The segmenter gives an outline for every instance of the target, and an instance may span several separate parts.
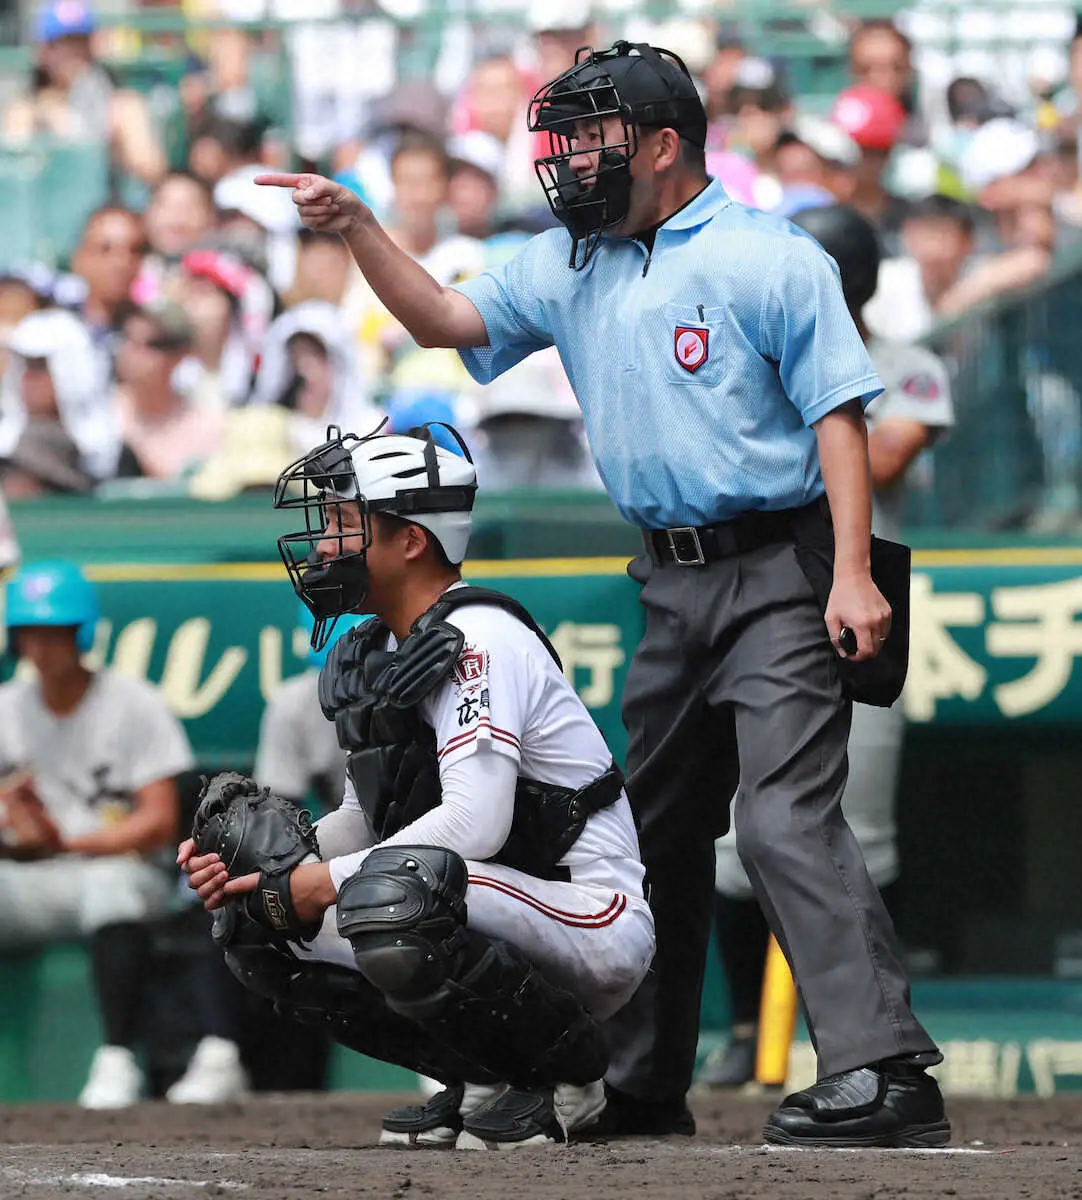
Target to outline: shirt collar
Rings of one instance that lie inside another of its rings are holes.
[[[670,231],[692,229],[704,224],[732,202],[719,181],[711,176],[709,184],[689,203],[676,212],[661,225],[659,233]]]

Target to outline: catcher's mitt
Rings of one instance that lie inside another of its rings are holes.
[[[289,940],[309,940],[318,932],[318,927],[304,926],[297,917],[291,898],[289,878],[293,869],[310,855],[320,856],[317,838],[308,812],[256,785],[252,779],[235,772],[225,772],[204,783],[191,835],[200,854],[217,853],[232,878],[259,871],[261,879],[255,891],[237,899],[249,917],[277,936]]]

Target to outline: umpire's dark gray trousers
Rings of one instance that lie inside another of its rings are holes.
[[[646,631],[628,672],[622,709],[628,730],[628,794],[637,818],[657,932],[654,967],[630,1003],[607,1024],[614,1060],[607,1080],[622,1091],[650,1102],[679,1099],[691,1084],[696,1054],[703,975],[712,911],[714,839],[727,829],[730,798],[737,783],[738,852],[796,979],[822,1076],[895,1055],[933,1050],[935,1045],[910,1011],[909,990],[892,925],[839,806],[847,775],[846,747],[852,707],[842,697],[836,659],[819,609],[790,543],[778,543],[700,566],[655,565],[645,556],[632,561],[628,573],[643,585]]]

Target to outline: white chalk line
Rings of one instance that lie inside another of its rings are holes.
[[[225,1180],[197,1180],[150,1176],[134,1177],[119,1176],[97,1172],[89,1172],[66,1174],[48,1173],[7,1166],[0,1166],[0,1175],[14,1182],[34,1186],[74,1185],[89,1188],[99,1187],[117,1189],[140,1185],[155,1187],[192,1187],[205,1188],[213,1186],[231,1190],[242,1190],[248,1187],[247,1183]]]

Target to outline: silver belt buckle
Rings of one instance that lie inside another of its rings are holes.
[[[664,531],[675,566],[694,566],[705,565],[706,561],[698,531],[695,527],[677,527]]]

